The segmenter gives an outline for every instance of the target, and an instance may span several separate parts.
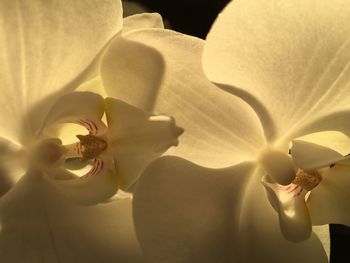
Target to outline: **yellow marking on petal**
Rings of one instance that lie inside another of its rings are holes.
[[[298,185],[304,189],[308,191],[310,191],[316,187],[322,180],[322,178],[318,172],[316,171],[304,171],[302,170],[297,173],[295,178],[292,183]]]
[[[89,134],[87,135],[77,135],[78,140],[79,139],[83,149],[82,150],[82,161],[84,161],[97,158],[107,147],[107,142],[104,140],[96,136]]]

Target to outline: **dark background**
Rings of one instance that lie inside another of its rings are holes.
[[[217,15],[230,0],[136,0],[128,2],[134,2],[142,5],[146,9],[151,12],[158,12],[168,21],[172,29],[184,33],[205,39],[205,37]],[[336,225],[330,225],[331,247],[331,263],[350,263],[350,228],[342,225]]]

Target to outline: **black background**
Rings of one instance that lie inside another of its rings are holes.
[[[140,3],[150,11],[160,13],[162,17],[167,19],[174,30],[205,39],[205,37],[217,15],[229,1],[227,0],[139,0],[135,1],[128,1],[133,2]],[[330,225],[331,239],[331,263],[350,263],[350,228],[342,225]]]

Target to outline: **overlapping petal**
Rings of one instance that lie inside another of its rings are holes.
[[[99,126],[102,126],[101,121],[102,117],[104,113],[104,102],[103,98],[99,95],[91,92],[72,92],[60,97],[55,103],[47,114],[46,118],[43,123],[42,129],[38,132],[45,132],[50,134],[50,129],[52,132],[52,127],[49,127],[53,125],[54,130],[58,131],[57,126],[66,123],[75,123],[84,126],[94,134],[98,133]],[[75,135],[80,133],[74,133],[74,129],[70,132]],[[93,124],[88,125],[91,121]]]
[[[127,17],[123,19],[123,32],[124,34],[134,30],[149,28],[164,28],[164,26],[162,18],[158,13],[140,13],[142,14],[137,14],[130,16]]]
[[[100,68],[100,73],[102,82],[108,96],[124,101],[134,106],[147,111],[151,111],[154,105],[163,76],[164,72],[164,62],[161,54],[152,48],[146,46],[142,43],[128,40],[122,37],[116,37],[111,43],[107,51],[103,56]]]
[[[1,101],[2,109],[1,120],[3,124],[1,131],[2,136],[17,141],[21,140],[23,136],[31,132],[31,124],[28,119],[24,119],[24,114],[36,103],[45,98],[47,107],[50,105],[49,95],[60,92],[87,67],[115,33],[119,31],[122,25],[121,6],[121,1],[86,1],[82,0],[74,1],[13,1],[7,0],[0,3],[0,44],[1,48],[0,59],[0,84],[2,88]],[[47,109],[43,107],[36,114],[44,118]]]
[[[62,177],[67,177],[66,173],[70,173],[67,171],[59,170],[51,173],[47,179],[60,193],[72,201],[80,204],[89,205],[107,201],[110,198],[117,193],[119,184],[117,175],[115,171],[113,159],[111,158],[106,158],[98,162],[92,167],[90,172],[81,177],[74,176],[72,173],[71,178],[63,179],[62,181]],[[94,173],[94,169],[98,170],[98,172]]]
[[[182,159],[168,156],[156,161],[149,166],[139,181],[134,196],[133,209],[137,236],[146,255],[154,262],[186,262],[190,263],[229,262],[252,262],[252,254],[261,262],[324,262],[328,262],[320,242],[314,234],[309,240],[297,244],[286,240],[281,234],[277,214],[271,208],[263,189],[254,172],[254,164],[249,162],[223,169],[212,169],[204,168]]]
[[[292,143],[291,154],[296,165],[301,169],[308,170],[322,168],[336,163],[347,158],[345,157],[350,154],[350,138],[344,134],[340,132],[334,131],[325,131],[311,134],[294,139]]]
[[[321,2],[312,0],[284,1],[242,0],[231,2],[217,19],[208,35],[203,57],[204,68],[208,77],[215,82],[232,85],[247,92],[261,102],[275,123],[274,127],[269,126],[265,129],[276,129],[275,137],[270,139],[286,139],[317,131],[321,129],[330,130],[338,129],[345,130],[350,128],[348,123],[341,122],[340,111],[343,115],[349,113],[349,100],[350,94],[348,86],[349,80],[349,37],[350,27],[348,21],[350,17],[350,7],[348,3],[340,0],[329,2]],[[308,126],[305,131],[305,124],[318,123]],[[327,122],[319,121],[327,117]],[[263,126],[270,125],[263,122]]]
[[[307,202],[311,216],[313,224],[319,225],[324,224],[332,223],[350,225],[350,217],[348,208],[350,197],[349,189],[350,179],[350,168],[348,164],[338,164],[327,170],[322,175],[322,182],[314,189],[312,191]]]
[[[112,202],[95,206],[80,206],[63,196],[43,178],[31,174],[23,177],[16,186],[3,197],[0,202],[1,221],[0,246],[0,257],[3,262],[19,263],[26,262],[30,263],[43,262],[63,262],[70,263],[81,262],[94,263],[99,261],[108,263],[118,261],[129,263],[142,262],[140,252],[133,228],[131,212],[131,199],[116,200]]]
[[[232,207],[231,198],[239,198],[241,192],[250,172],[255,168],[251,163],[241,164],[231,168],[216,170],[202,167],[177,157],[167,156],[152,163],[147,169],[138,182],[134,196],[133,209],[136,231],[142,247],[146,255],[154,262],[186,262],[191,263],[198,262],[227,262],[234,248],[231,244],[231,237],[228,231],[239,218],[235,216],[239,210],[239,201]]]
[[[165,66],[165,72],[152,112],[173,116],[176,120],[179,126],[185,128],[185,133],[181,136],[179,147],[170,149],[169,154],[174,154],[202,165],[212,167],[222,167],[252,159],[256,153],[256,150],[264,144],[264,140],[260,123],[253,110],[241,100],[235,97],[230,97],[207,80],[202,71],[201,56],[204,41],[196,38],[166,30],[149,29],[136,31],[124,36],[131,40],[140,42],[153,48],[163,54]]]
[[[175,125],[174,119],[166,116],[155,116],[119,100],[107,98],[105,103],[106,105],[106,114],[108,126],[108,133],[109,139],[107,152],[114,157],[116,173],[119,179],[119,184],[122,189],[127,189],[134,184],[137,179],[149,163],[160,156],[169,148],[178,144],[178,137],[184,130]]]

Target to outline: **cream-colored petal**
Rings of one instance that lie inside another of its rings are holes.
[[[39,177],[24,176],[15,187],[0,199],[0,220],[1,224],[0,241],[0,262],[29,263],[45,262],[56,263],[60,262],[71,263],[83,262],[90,263],[102,262],[107,263],[121,262],[130,263],[143,262],[132,222],[131,199],[116,200],[105,204],[90,206],[81,206],[62,196],[51,184]]]
[[[140,13],[142,14],[137,14],[130,16],[127,17],[123,19],[123,32],[124,34],[134,30],[149,28],[164,28],[164,26],[162,18],[158,13]]]
[[[305,196],[307,191],[297,185],[292,183],[288,185],[280,185],[272,181],[267,175],[262,178],[262,183],[266,190],[267,197],[271,204],[278,214],[280,229],[286,239],[294,242],[298,242],[306,240],[311,236],[311,221],[307,206],[306,207]]]
[[[127,189],[133,185],[144,169],[149,163],[160,156],[169,148],[178,144],[178,137],[184,131],[175,125],[175,121],[171,118],[166,116],[153,116],[124,102],[110,98],[106,98],[106,114],[108,126],[108,133],[109,139],[107,153],[113,155],[114,157],[116,171],[121,189]]]
[[[105,53],[101,62],[100,71],[102,82],[108,96],[122,100],[144,110],[151,110],[154,105],[158,90],[164,74],[164,62],[161,54],[152,48],[148,47],[143,44],[132,41],[120,37],[114,39]]]
[[[338,164],[330,168],[326,169],[322,175],[322,182],[315,188],[312,191],[307,202],[312,220],[312,223],[316,225],[326,224],[330,224],[330,223],[350,225],[350,216],[348,210],[350,195],[349,189],[350,181],[350,166]]]
[[[344,134],[340,132],[334,131],[325,131],[311,134],[301,137],[294,139],[292,143],[291,154],[295,163],[297,167],[304,170],[308,170],[315,169],[331,165],[346,158],[346,156],[350,154],[350,138]]]
[[[258,119],[255,113],[250,107],[237,97],[229,96],[207,80],[202,71],[201,57],[204,41],[196,38],[177,33],[173,31],[156,29],[148,29],[131,33],[127,37],[132,40],[141,42],[154,48],[163,55],[165,63],[165,74],[158,92],[153,112],[173,116],[180,127],[184,127],[185,132],[180,138],[179,147],[170,149],[169,154],[174,154],[205,166],[216,167],[228,166],[243,161],[253,159],[258,150],[264,143],[263,133]]]
[[[90,171],[85,175],[81,177],[73,177],[70,179],[63,180],[59,170],[55,175],[50,174],[50,178],[46,178],[58,191],[67,198],[76,203],[86,205],[96,204],[102,202],[108,201],[108,199],[115,195],[118,189],[118,181],[116,173],[115,173],[113,160],[105,158],[106,159],[97,159]],[[67,174],[65,170],[64,174]]]
[[[152,163],[146,170],[139,180],[134,193],[133,207],[136,231],[142,247],[147,257],[156,262],[165,262],[170,263],[181,262],[192,263],[227,262],[234,252],[230,242],[231,238],[229,230],[236,220],[230,216],[239,212],[239,202],[241,190],[254,167],[251,163],[244,163],[230,168],[214,170],[202,167],[180,158],[171,156],[166,156]],[[236,201],[233,206],[232,201]]]
[[[101,76],[96,76],[96,77],[85,82],[80,85],[75,91],[92,92],[97,94],[103,97],[107,97],[106,91],[103,85],[101,78]]]
[[[255,166],[251,163],[244,163],[224,169],[210,169],[198,166],[180,158],[167,156],[156,161],[147,168],[138,182],[134,195],[133,206],[136,231],[142,247],[147,256],[155,262],[213,263],[220,262],[229,262],[250,263],[257,259],[261,262],[306,262],[310,263],[319,262],[328,262],[320,242],[313,234],[309,240],[299,243],[288,242],[282,235],[279,226],[277,215],[267,200],[263,187],[257,178],[251,176]],[[250,178],[255,185],[248,184]]]
[[[24,116],[35,104],[44,99],[49,101],[53,98],[48,96],[63,92],[64,87],[68,88],[69,84],[83,72],[109,40],[115,34],[121,29],[122,21],[121,2],[112,0],[100,1],[87,1],[81,0],[75,1],[63,0],[45,1],[35,0],[30,2],[23,0],[16,1],[6,0],[0,2],[0,77],[1,95],[0,104],[3,105],[2,109],[1,120],[3,124],[1,130],[2,135],[18,142],[23,136],[28,134],[32,128],[36,129],[28,119]],[[39,118],[38,123],[45,115],[47,108],[40,108],[32,118]]]
[[[286,139],[304,134],[303,126],[331,113],[342,111],[349,112],[350,108],[349,104],[350,90],[348,86],[350,74],[349,60],[350,56],[349,39],[350,27],[348,21],[350,17],[350,3],[341,0],[321,2],[313,0],[281,1],[277,0],[267,1],[259,0],[236,0],[231,2],[218,17],[208,35],[203,56],[204,69],[208,77],[215,82],[229,84],[242,89],[260,102],[273,120],[276,125],[275,138]],[[332,126],[349,127],[348,122],[332,121],[327,129],[333,130]]]

